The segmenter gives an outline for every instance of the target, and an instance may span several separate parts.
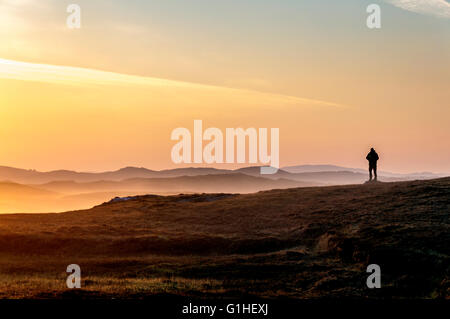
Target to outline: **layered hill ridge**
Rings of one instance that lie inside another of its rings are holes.
[[[61,191],[67,193],[77,193],[97,191],[112,191],[119,190],[157,192],[179,193],[186,192],[203,192],[212,193],[216,192],[247,193],[253,192],[256,190],[267,190],[277,188],[288,188],[306,186],[314,186],[314,183],[303,182],[280,178],[278,179],[270,179],[238,173],[232,174],[204,175],[175,177],[169,178],[133,178],[120,181],[101,181],[82,183],[67,181],[52,182],[45,184],[39,185],[39,188],[52,191]]]
[[[257,191],[274,189],[278,188],[283,189],[295,187],[303,187],[317,185],[317,183],[311,183],[281,178],[271,179],[239,173],[228,174],[183,176],[163,178],[131,178],[119,181],[103,180],[89,182],[57,181],[36,185],[25,185],[9,182],[0,182],[0,213],[15,213],[58,212],[76,209],[85,209],[91,207],[115,197],[151,194],[204,193],[224,192],[235,193],[249,193]]]
[[[163,178],[187,176],[209,175],[232,174],[241,173],[254,176],[256,175],[260,176],[260,167],[247,167],[233,170],[212,168],[197,167],[170,169],[157,171],[141,167],[125,167],[115,171],[101,172],[80,172],[68,170],[58,170],[46,172],[42,172],[31,169],[22,169],[4,166],[0,166],[0,181],[10,181],[23,184],[42,184],[54,181],[90,182],[103,180],[114,181],[119,181],[132,178]],[[367,176],[367,171],[362,169],[349,168],[332,165],[298,165],[279,169],[278,174],[270,175],[265,175],[262,177],[275,179],[281,177],[297,180],[308,175],[301,175],[304,173],[318,173],[322,174],[339,172],[342,173],[358,174],[364,178]],[[386,172],[380,172],[380,177],[391,178],[395,178],[403,180],[434,178],[441,177],[444,175],[429,173],[397,174]],[[308,182],[315,182],[314,178],[310,174]],[[331,180],[329,184],[334,183]]]
[[[315,186],[355,184],[363,184],[367,179],[367,172],[362,173],[360,169],[353,169],[329,165],[303,165],[278,170],[277,174],[267,175],[260,175],[260,167],[248,167],[232,170],[209,168],[182,168],[158,171],[135,167],[126,167],[116,171],[93,173],[62,170],[43,172],[6,167],[0,167],[0,213],[45,212],[58,212],[77,209],[86,209],[115,197],[149,194],[206,193],[250,193],[263,190]],[[387,173],[380,176],[380,180],[385,181],[409,180],[435,177],[434,175],[398,174]]]

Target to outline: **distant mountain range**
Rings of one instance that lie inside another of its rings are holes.
[[[323,172],[338,172],[346,171],[350,172],[367,174],[368,173],[367,169],[345,167],[333,165],[328,165],[303,165],[283,167],[282,169],[290,173],[300,173]],[[404,174],[388,172],[386,171],[379,171],[379,176],[392,177],[405,177],[429,179],[433,178],[437,178],[447,176],[447,174],[437,174],[430,172],[420,172]]]
[[[119,181],[100,181],[88,182],[56,181],[36,186],[40,189],[68,194],[91,192],[120,191],[132,191],[141,192],[146,191],[150,193],[181,193],[185,192],[194,193],[219,193],[223,192],[230,193],[249,193],[262,190],[267,190],[277,188],[290,188],[297,187],[316,186],[315,183],[292,180],[280,178],[278,179],[270,179],[238,173],[232,173],[228,174],[215,174],[191,176],[183,176],[159,178],[132,178]]]
[[[145,168],[131,167],[126,167],[115,171],[101,172],[79,172],[68,170],[59,170],[44,172],[0,166],[0,181],[8,181],[25,184],[41,184],[56,181],[90,182],[97,181],[120,181],[133,178],[165,178],[187,176],[216,175],[241,173],[248,175],[271,179],[285,178],[300,181],[316,182],[320,184],[353,183],[363,181],[367,178],[367,171],[363,169],[342,167],[333,165],[300,165],[298,166],[291,166],[280,169],[277,174],[269,175],[260,175],[259,167],[249,167],[233,170],[210,168],[185,168],[171,169],[156,171]],[[399,174],[384,172],[379,172],[380,177],[393,178],[397,180],[426,179],[442,177],[445,175],[429,173]]]
[[[54,212],[88,208],[116,197],[150,194],[157,194],[164,195],[184,193],[250,193],[264,190],[292,188],[314,186],[314,183],[303,182],[285,179],[269,179],[238,173],[224,174],[168,177],[164,178],[131,178],[118,181],[104,180],[86,182],[66,181],[54,181],[42,184],[28,185],[10,182],[0,182],[0,213],[35,212]]]
[[[232,170],[209,168],[182,168],[157,171],[144,168],[127,167],[114,171],[93,173],[62,170],[43,172],[0,166],[0,213],[23,212],[38,212],[61,211],[88,208],[116,197],[151,194],[206,193],[251,193],[265,190],[317,186],[352,184],[361,184],[367,180],[367,172],[361,169],[349,168],[330,165],[303,165],[282,168],[274,175],[260,175],[260,167],[248,167]],[[397,174],[381,172],[380,181],[405,181],[417,179],[429,179],[441,176],[435,174],[428,173],[418,174]]]
[[[187,176],[191,176],[215,174],[225,174],[231,171],[211,168],[185,168],[166,170],[156,171],[144,168],[132,167],[126,167],[115,171],[101,172],[96,173],[88,172],[79,172],[68,170],[58,170],[46,172],[42,172],[34,170],[29,170],[0,166],[0,181],[11,181],[28,184],[38,184],[56,181],[90,182],[102,180],[115,181],[119,181],[132,178],[161,178]]]

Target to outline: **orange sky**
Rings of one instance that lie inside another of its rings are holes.
[[[449,19],[421,15],[386,6],[384,27],[374,33],[369,32],[358,16],[360,5],[337,8],[330,22],[330,11],[322,12],[319,5],[305,4],[305,10],[291,11],[289,0],[272,9],[273,4],[261,4],[261,12],[244,11],[236,16],[231,5],[223,11],[244,34],[228,29],[230,20],[194,20],[198,12],[175,13],[161,5],[159,14],[177,15],[179,25],[172,25],[161,17],[140,20],[140,12],[122,11],[119,5],[103,9],[82,0],[80,5],[89,13],[80,30],[70,31],[65,28],[65,10],[53,1],[11,1],[1,2],[0,87],[0,165],[47,170],[60,168],[92,171],[116,169],[125,166],[142,166],[154,169],[177,167],[171,160],[170,151],[175,142],[170,140],[170,132],[177,127],[193,128],[193,120],[202,119],[204,127],[280,128],[280,165],[327,163],[358,167],[366,167],[365,154],[372,145],[380,152],[382,169],[399,172],[425,171],[450,172],[450,115],[449,100],[450,68]],[[250,23],[244,15],[263,14],[270,11],[280,19],[272,21],[270,30],[261,22]],[[318,25],[305,13],[306,9],[324,24]],[[37,13],[48,13],[45,22]]]

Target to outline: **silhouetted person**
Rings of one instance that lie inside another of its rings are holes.
[[[376,182],[377,178],[377,162],[379,158],[378,154],[376,152],[372,147],[366,158],[369,162],[369,170],[370,182],[372,179],[372,170],[374,174],[374,179]]]

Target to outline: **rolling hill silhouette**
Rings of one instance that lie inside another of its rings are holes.
[[[68,181],[52,182],[45,184],[39,185],[40,189],[48,190],[57,192],[72,193],[110,191],[123,190],[154,193],[164,192],[169,193],[197,192],[204,193],[222,192],[239,193],[246,193],[277,188],[288,188],[314,185],[314,183],[310,183],[290,180],[286,179],[270,179],[242,174],[236,173],[232,174],[186,176],[167,178],[137,178],[127,179],[120,181],[100,181],[84,183],[80,183]]]
[[[86,209],[117,196],[127,196],[149,194],[164,194],[193,193],[197,192],[204,193],[224,192],[235,193],[249,193],[264,190],[318,185],[316,183],[304,182],[280,178],[276,179],[269,179],[257,176],[252,176],[240,173],[231,173],[229,174],[186,176],[162,178],[131,178],[118,181],[108,180],[102,180],[89,182],[57,181],[30,186],[7,182],[0,184],[0,213],[44,212],[48,211],[57,212],[78,209]],[[16,194],[12,195],[15,190]]]
[[[4,187],[0,189],[0,213],[37,212],[58,212],[77,209],[85,209],[115,197],[149,194],[206,193],[222,192],[233,193],[249,193],[263,190],[313,186],[356,184],[363,184],[367,179],[367,172],[361,173],[359,169],[350,169],[346,171],[340,171],[341,167],[329,165],[305,165],[285,168],[290,172],[283,169],[272,175],[260,175],[260,167],[248,167],[232,170],[209,168],[182,168],[157,171],[144,168],[126,167],[116,171],[93,173],[62,170],[43,172],[13,168],[4,166],[0,167],[0,182],[4,181]],[[396,181],[428,178],[435,175],[395,175],[390,172],[388,176],[380,176],[380,181]],[[15,189],[16,194],[12,194],[12,185]]]
[[[277,174],[260,176],[260,167],[249,167],[233,170],[196,167],[171,169],[156,171],[145,168],[131,167],[126,167],[115,171],[103,172],[79,172],[67,170],[60,170],[44,172],[0,166],[0,181],[10,181],[23,184],[42,184],[57,181],[92,182],[105,180],[112,181],[120,181],[125,179],[138,178],[163,178],[187,176],[210,175],[229,174],[242,173],[248,175],[274,179],[283,178],[298,180],[303,177],[302,173],[321,173],[318,183],[322,183],[327,173],[333,174],[337,172],[345,172],[351,177],[348,183],[353,182],[352,177],[355,173],[359,173],[363,177],[367,176],[367,170],[348,168],[330,165],[300,165],[302,166],[289,167],[280,169]],[[399,174],[384,172],[379,172],[380,177],[395,178],[399,180],[424,179],[443,177],[443,175],[435,174],[431,173]],[[314,176],[310,175],[311,180],[308,182],[314,182]]]

